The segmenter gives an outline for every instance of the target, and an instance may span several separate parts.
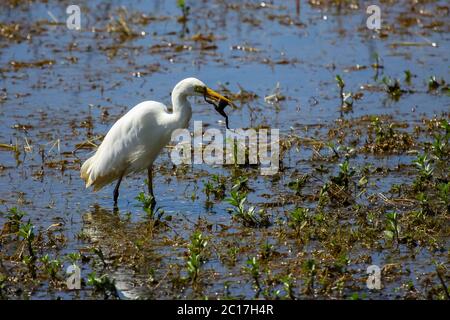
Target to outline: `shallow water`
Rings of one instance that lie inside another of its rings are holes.
[[[256,95],[255,99],[237,103],[239,110],[228,110],[231,128],[268,126],[280,129],[282,137],[293,136],[339,143],[328,135],[328,130],[339,126],[341,116],[363,130],[369,125],[359,120],[365,115],[389,115],[393,121],[407,125],[407,132],[423,124],[423,119],[448,118],[450,102],[448,92],[428,93],[427,82],[430,76],[448,81],[450,43],[448,2],[432,1],[415,5],[405,1],[381,5],[383,26],[381,34],[365,28],[365,2],[339,6],[302,1],[297,14],[295,1],[187,2],[190,7],[189,18],[185,25],[176,20],[180,13],[175,1],[80,1],[82,30],[68,30],[65,24],[65,9],[69,2],[48,3],[36,2],[11,8],[7,3],[1,5],[0,19],[2,24],[20,23],[21,42],[1,38],[0,47],[1,92],[0,109],[0,143],[18,145],[21,154],[0,148],[0,195],[1,211],[18,206],[39,230],[46,230],[51,224],[62,223],[57,229],[67,240],[55,254],[62,255],[80,250],[89,256],[89,247],[96,246],[120,256],[109,244],[131,241],[127,236],[148,223],[136,197],[144,189],[144,174],[128,177],[122,182],[118,216],[112,213],[112,185],[96,193],[85,189],[79,175],[80,164],[91,155],[92,150],[77,149],[77,145],[105,133],[117,119],[133,106],[144,100],[156,100],[170,105],[170,91],[179,80],[191,76],[199,78],[211,87],[236,93],[243,89]],[[296,246],[295,241],[278,238],[272,233],[278,228],[288,228],[276,223],[267,229],[244,228],[230,220],[229,203],[216,200],[211,208],[205,207],[204,185],[212,173],[233,177],[233,169],[200,165],[179,169],[176,175],[166,149],[157,160],[154,184],[158,204],[172,220],[150,237],[152,249],[133,263],[124,258],[125,266],[118,271],[116,266],[110,266],[107,273],[118,281],[122,277],[138,283],[153,267],[158,288],[152,283],[137,284],[139,296],[155,298],[224,296],[224,286],[229,282],[230,295],[251,298],[255,296],[250,276],[242,271],[248,256],[256,255],[262,243],[271,242],[287,263],[313,255],[315,250],[327,251],[320,242],[313,241],[306,246]],[[344,298],[361,291],[369,298],[400,298],[395,289],[410,280],[420,288],[419,275],[435,271],[431,261],[448,262],[448,231],[446,237],[437,239],[442,250],[430,251],[428,247],[401,248],[399,253],[391,250],[376,250],[359,245],[348,249],[355,281],[360,283],[360,289],[345,288]],[[249,202],[259,207],[275,202],[270,210],[271,220],[285,219],[285,213],[298,205],[315,208],[314,201],[292,199],[281,205],[275,204],[293,193],[286,185],[299,174],[310,173],[320,162],[312,160],[312,150],[307,143],[300,143],[299,147],[290,149],[283,161],[285,170],[275,177],[260,176],[257,169],[242,169],[248,174]],[[186,285],[174,290],[165,276],[169,270],[184,270],[187,240],[197,227],[211,237],[209,244],[220,247],[225,243],[235,243],[245,247],[234,266],[228,266],[220,260],[220,250],[215,249],[201,269],[207,273],[205,284],[199,292]],[[376,183],[359,202],[369,204],[369,194],[387,193],[395,183],[411,183],[413,169],[395,170],[402,165],[410,165],[416,153],[404,153],[390,155],[358,154],[350,160],[353,167],[361,167],[369,163],[375,167],[390,168],[393,172],[372,177]],[[356,262],[361,254],[370,256],[373,264],[382,265],[398,263],[412,271],[389,284],[381,291],[368,291],[364,285],[366,262]],[[382,76],[404,79],[404,70],[411,70],[413,77],[399,101],[394,101],[383,91]],[[194,120],[201,120],[205,126],[225,129],[222,119],[210,106],[198,99],[194,101]],[[90,288],[85,288],[79,293],[49,288],[45,283],[31,292],[31,298],[90,298]],[[339,73],[346,83],[345,91],[362,92],[362,99],[355,101],[351,112],[342,113],[339,108],[339,91],[334,78]],[[124,36],[107,29],[120,17],[121,11],[135,36]],[[265,102],[264,97],[273,94],[276,86],[285,99],[274,105]],[[14,67],[11,62],[34,62],[52,60],[51,65]],[[320,189],[317,180],[305,186],[305,193],[311,194]],[[96,267],[86,263],[81,269],[84,277]],[[414,18],[416,22],[406,25],[399,19],[406,16]],[[89,239],[79,240],[76,236],[84,229]],[[382,68],[372,68],[377,54]],[[338,164],[323,163],[334,173]],[[61,23],[52,25],[48,11]],[[274,274],[284,269],[282,261],[280,266],[273,266]],[[192,40],[197,34],[205,35],[205,41]],[[351,136],[343,139],[343,145],[350,145]],[[230,192],[232,182],[228,180],[226,195]],[[135,263],[137,268],[126,268]]]

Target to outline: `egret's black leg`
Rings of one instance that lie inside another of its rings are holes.
[[[115,187],[113,196],[114,198],[114,207],[117,208],[117,203],[119,195],[119,189],[122,179],[123,176],[119,176],[121,177],[119,178]]]
[[[153,165],[150,165],[148,168],[148,191],[151,197],[152,197],[152,201],[151,208],[153,210],[156,204],[155,195],[154,197],[153,188]]]

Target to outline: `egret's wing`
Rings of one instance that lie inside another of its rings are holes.
[[[152,101],[147,101],[137,105],[115,123],[105,137],[95,155],[84,164],[81,171],[87,187],[93,185],[96,191],[129,172],[142,170],[149,161],[150,153],[155,150],[150,149],[155,145],[154,140],[158,141],[162,129],[158,125],[159,119],[166,109],[164,105],[158,102]],[[160,150],[157,150],[155,157]]]

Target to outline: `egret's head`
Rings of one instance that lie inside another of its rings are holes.
[[[185,94],[191,96],[198,96],[205,97],[217,102],[224,101],[231,105],[232,101],[206,86],[203,82],[195,78],[188,78],[183,80],[176,85],[175,89],[179,89],[181,91]]]

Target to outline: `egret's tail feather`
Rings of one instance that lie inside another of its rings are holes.
[[[92,185],[93,187],[94,192],[98,191],[104,187],[105,186],[111,183],[119,177],[116,174],[112,173],[102,176],[99,176],[89,184],[89,186]],[[86,185],[88,186],[88,182]]]
[[[86,188],[93,186],[93,191],[97,191],[101,189],[105,186],[111,183],[115,180],[120,176],[118,172],[114,170],[111,170],[105,174],[99,173],[95,168],[96,160],[94,156],[86,160],[82,166],[80,172],[80,177],[84,180],[86,184]]]
[[[85,161],[81,168],[80,173],[81,178],[85,181],[86,185],[86,188],[90,187],[94,182],[94,181],[91,177],[92,165],[95,159],[95,156],[93,156]]]

